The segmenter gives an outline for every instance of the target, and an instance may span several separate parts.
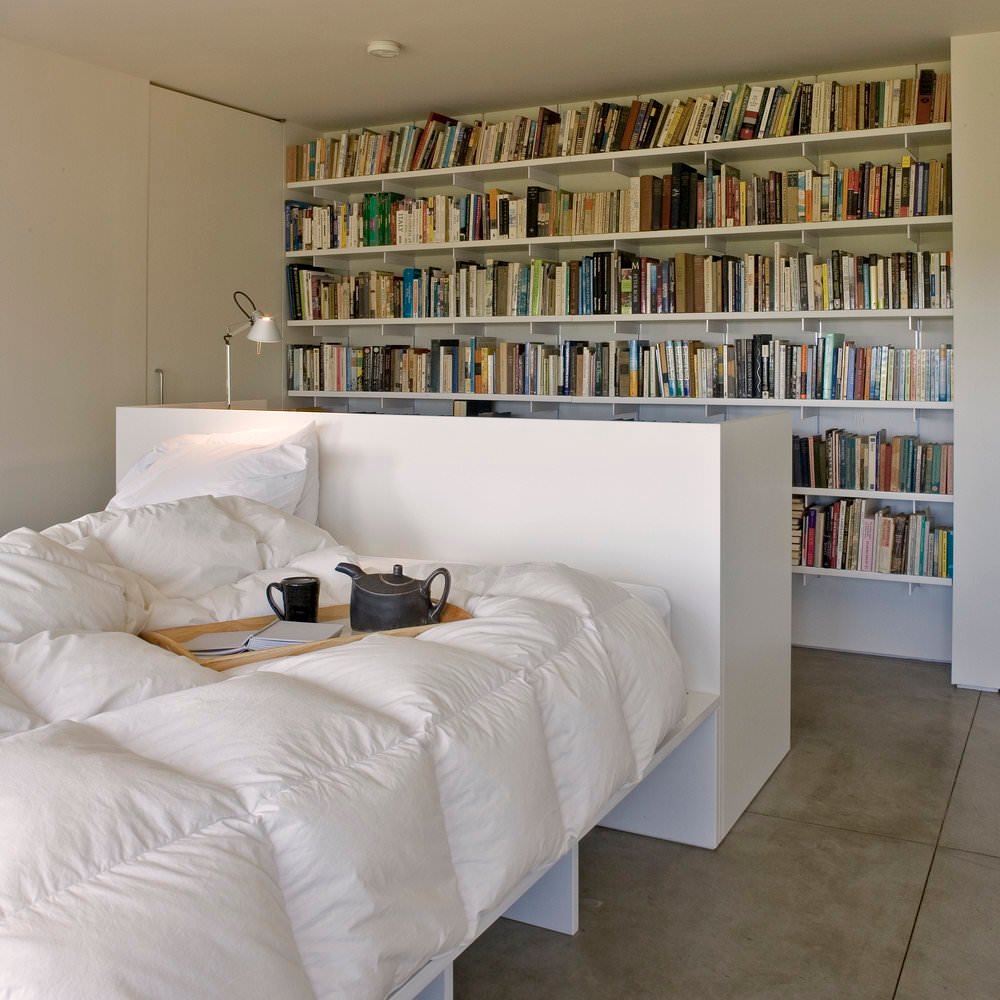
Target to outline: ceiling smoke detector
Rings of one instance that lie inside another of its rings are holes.
[[[366,52],[370,55],[381,58],[396,58],[400,53],[401,47],[398,42],[390,40],[376,40],[368,43]]]

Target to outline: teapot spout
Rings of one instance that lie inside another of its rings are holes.
[[[355,564],[345,562],[341,562],[335,567],[335,571],[343,573],[353,579],[356,579],[364,575],[364,571],[360,567]]]

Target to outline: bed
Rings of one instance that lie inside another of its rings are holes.
[[[119,470],[174,433],[315,425],[318,435],[317,527],[253,500],[199,498],[104,514],[0,541],[0,563],[24,584],[0,614],[9,641],[0,651],[4,848],[0,887],[0,973],[15,996],[297,996],[429,998],[450,997],[450,962],[500,914],[572,933],[576,926],[576,843],[596,822],[714,848],[787,748],[787,566],[770,551],[784,531],[760,463],[783,485],[786,429],[773,420],[677,427],[619,426],[609,434],[547,421],[524,432],[513,422],[130,407],[119,412]],[[139,628],[263,612],[263,583],[291,570],[321,576],[325,603],[343,603],[349,583],[331,571],[343,557],[375,569],[383,555],[419,576],[441,561],[455,570],[454,598],[475,616],[407,640],[386,637],[213,676],[134,637]],[[678,464],[666,493],[620,490],[654,453]],[[613,579],[662,586],[670,593],[672,642],[662,612]],[[774,586],[765,600],[739,576],[753,569],[756,582]],[[619,508],[593,493],[617,482]],[[533,490],[529,503],[512,476],[527,471]],[[698,573],[676,576],[689,552]]]

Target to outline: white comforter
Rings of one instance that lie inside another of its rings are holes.
[[[471,609],[475,620],[437,627],[416,640],[377,636],[339,648],[217,674],[147,644],[132,634],[142,628],[265,613],[264,584],[293,571],[321,576],[324,603],[346,603],[350,581],[331,571],[340,559],[382,565],[347,551],[320,530],[248,500],[200,498],[130,511],[98,514],[38,534],[23,529],[0,538],[0,994],[21,998],[381,998],[426,962],[473,939],[486,915],[526,876],[553,861],[596,820],[609,795],[635,781],[684,710],[681,671],[663,624],[647,606],[616,586],[556,564],[454,569],[453,601]],[[407,562],[406,571],[422,576],[431,566]]]

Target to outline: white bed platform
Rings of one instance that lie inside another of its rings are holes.
[[[612,578],[663,587],[670,597],[672,634],[685,668],[689,702],[685,719],[659,750],[641,783],[607,804],[602,826],[708,848],[716,848],[789,748],[790,586],[789,562],[790,484],[789,418],[783,414],[706,424],[490,419],[174,407],[122,407],[117,414],[117,477],[160,440],[177,434],[279,427],[291,431],[314,420],[320,439],[320,525],[357,551],[454,562],[560,561]],[[480,923],[480,933],[501,915],[571,934],[577,929],[577,845],[545,872],[528,880]],[[460,950],[431,962],[392,995],[394,1000],[450,1000],[453,962]]]

